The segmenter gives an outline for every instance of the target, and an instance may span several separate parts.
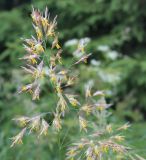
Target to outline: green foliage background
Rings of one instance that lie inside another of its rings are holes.
[[[63,56],[65,64],[69,64],[72,60],[72,52],[75,47],[65,47],[65,42],[71,39],[79,39],[85,37],[92,38],[87,47],[87,51],[93,53],[87,65],[81,65],[76,68],[76,72],[80,72],[79,79],[79,83],[75,88],[76,92],[83,94],[83,86],[89,79],[94,80],[95,88],[100,89],[107,90],[107,100],[113,103],[111,121],[114,123],[121,123],[125,121],[130,121],[134,125],[125,135],[129,144],[136,149],[138,153],[146,157],[145,145],[146,135],[145,137],[146,129],[145,119],[146,117],[146,100],[145,96],[146,86],[146,80],[145,76],[146,72],[146,30],[145,32],[146,24],[146,0],[140,0],[74,0],[10,0],[0,0],[0,159],[7,160],[20,160],[25,159],[32,160],[36,159],[51,160],[60,160],[64,159],[66,146],[73,140],[80,136],[75,132],[79,129],[75,126],[76,118],[67,116],[65,125],[67,129],[63,129],[59,135],[49,134],[48,137],[37,139],[35,135],[26,137],[24,141],[24,145],[11,149],[10,146],[11,141],[8,139],[17,133],[20,129],[10,120],[17,115],[32,115],[38,112],[42,112],[52,110],[55,103],[54,95],[49,90],[43,89],[42,98],[39,102],[32,102],[28,95],[18,95],[17,91],[20,86],[27,81],[20,67],[24,64],[17,59],[22,57],[25,53],[22,47],[22,43],[20,37],[27,37],[33,34],[30,17],[31,9],[32,4],[43,11],[47,5],[52,17],[58,14],[58,28],[60,35],[61,44],[64,45],[64,52]],[[116,53],[116,59],[111,55]],[[86,75],[84,72],[86,69]]]

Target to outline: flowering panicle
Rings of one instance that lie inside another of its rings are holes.
[[[86,131],[85,136],[81,138],[78,142],[73,144],[73,146],[69,147],[66,155],[68,159],[72,160],[79,159],[94,160],[103,159],[107,159],[106,156],[109,158],[112,154],[127,156],[129,148],[123,145],[125,138],[121,132],[131,126],[127,123],[122,126],[115,129],[112,125],[107,123],[107,118],[109,114],[107,110],[111,105],[106,103],[104,91],[100,91],[92,92],[92,85],[86,85],[85,95],[84,102],[80,103],[78,100],[78,96],[70,93],[66,93],[66,91],[64,88],[74,84],[77,76],[72,74],[72,67],[82,62],[87,63],[87,59],[92,55],[91,53],[87,54],[85,52],[85,48],[86,44],[84,41],[80,41],[77,47],[76,53],[81,53],[80,59],[73,63],[69,68],[65,68],[62,61],[62,55],[63,51],[60,44],[59,39],[59,34],[56,30],[57,26],[57,15],[52,21],[49,15],[47,7],[44,13],[41,13],[39,10],[32,8],[32,13],[31,15],[33,23],[33,27],[35,31],[35,35],[30,38],[23,39],[24,44],[23,45],[26,55],[19,59],[26,61],[26,65],[21,68],[28,74],[30,79],[28,84],[21,87],[18,93],[27,92],[31,93],[32,100],[39,100],[43,83],[41,83],[43,78],[46,78],[52,86],[54,93],[56,94],[57,100],[55,108],[54,107],[55,112],[49,112],[35,116],[31,118],[26,116],[19,117],[14,119],[20,126],[24,127],[21,132],[12,138],[12,147],[16,144],[22,144],[22,138],[28,129],[29,133],[34,132],[38,133],[38,138],[42,135],[47,135],[49,128],[53,127],[55,131],[59,132],[62,128],[62,120],[65,115],[66,111],[70,105],[77,108],[75,109],[78,111],[79,123],[80,131]],[[51,114],[53,115],[51,123],[47,122],[42,115]],[[47,52],[47,48],[49,44],[51,52]],[[96,121],[90,121],[94,119]]]
[[[44,77],[49,76],[51,84],[52,84],[57,95],[59,99],[58,106],[57,104],[57,109],[58,109],[60,105],[60,111],[64,113],[66,109],[67,103],[64,98],[65,94],[62,89],[62,83],[66,82],[65,86],[73,85],[75,77],[70,77],[69,74],[69,70],[62,67],[61,68],[62,62],[62,53],[63,51],[59,42],[58,36],[59,36],[58,32],[56,32],[57,22],[56,20],[57,16],[52,20],[50,18],[47,7],[44,13],[42,13],[38,10],[33,8],[31,16],[33,21],[33,27],[36,33],[36,36],[31,36],[31,38],[23,39],[24,43],[23,45],[25,50],[28,53],[23,57],[19,59],[24,60],[27,62],[26,66],[23,66],[24,71],[30,75],[31,79],[31,83],[26,85],[22,86],[19,92],[19,93],[24,92],[30,92],[32,95],[32,99],[34,100],[38,100],[40,96],[41,92],[41,79]],[[46,50],[47,45],[46,47],[47,42],[52,43],[51,45],[50,43],[50,49],[54,49],[56,53],[48,53]],[[69,97],[69,102],[74,106],[80,103],[74,98]],[[45,73],[44,69],[47,65],[48,70]],[[81,61],[89,56],[84,55],[84,57]],[[60,68],[62,69],[58,71],[59,67]]]

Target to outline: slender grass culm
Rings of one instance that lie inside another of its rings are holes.
[[[67,109],[69,104],[73,107],[77,108],[78,114],[77,112],[79,122],[80,132],[85,132],[81,139],[77,139],[71,146],[69,146],[66,152],[66,159],[73,160],[126,160],[130,159],[135,160],[145,160],[143,158],[133,152],[131,148],[126,145],[125,140],[126,137],[123,136],[123,131],[129,128],[131,124],[127,123],[122,126],[118,126],[114,124],[109,124],[107,121],[109,114],[108,108],[112,105],[106,103],[104,91],[94,91],[93,93],[91,86],[87,85],[85,88],[85,93],[84,102],[79,102],[79,96],[72,94],[66,92],[65,87],[73,85],[77,76],[70,74],[74,66],[80,63],[86,63],[87,59],[92,53],[87,54],[85,53],[84,42],[79,44],[77,48],[77,52],[81,52],[83,55],[80,59],[72,64],[68,68],[64,68],[62,60],[62,55],[63,51],[58,39],[59,34],[56,30],[57,24],[57,16],[52,21],[50,18],[47,7],[44,13],[42,13],[37,9],[32,8],[31,18],[32,16],[33,26],[36,34],[28,39],[23,39],[24,43],[23,45],[25,50],[27,54],[20,59],[26,61],[26,66],[22,68],[26,73],[30,75],[31,82],[21,87],[18,93],[27,92],[32,96],[32,100],[39,100],[41,91],[42,83],[42,79],[46,78],[52,86],[53,90],[57,97],[56,107],[53,112],[48,111],[47,113],[43,113],[33,117],[22,116],[13,119],[22,126],[22,130],[16,136],[12,137],[12,141],[11,148],[17,144],[21,144],[23,137],[26,133],[26,132],[33,133],[33,130],[37,132],[39,137],[42,135],[46,135],[48,131],[51,127],[58,132],[62,129],[63,125],[63,121],[62,120],[66,114]],[[50,112],[53,116],[53,120],[51,125],[43,118],[45,114],[50,114]],[[49,52],[45,49],[50,45],[50,48],[55,52]]]

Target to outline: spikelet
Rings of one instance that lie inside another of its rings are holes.
[[[40,116],[35,116],[37,117],[33,117],[30,121],[30,126],[29,124],[30,129],[30,133],[33,131],[38,131],[40,127]]]
[[[58,113],[54,113],[53,126],[56,131],[58,131],[62,128],[61,123],[60,115]]]
[[[22,144],[22,142],[23,144],[22,139],[26,131],[26,128],[23,128],[20,133],[19,133],[15,136],[11,138],[13,142],[12,141],[11,147],[12,147],[16,144]]]
[[[48,131],[49,125],[44,119],[42,119],[41,128],[39,136],[44,135],[42,134],[47,135]]]
[[[93,110],[93,107],[91,106],[92,105],[86,104],[82,106],[81,109],[83,111],[88,115],[90,115]]]
[[[76,107],[77,105],[81,105],[80,104],[77,99],[75,99],[76,96],[75,95],[65,94],[65,95],[69,101],[72,106]]]
[[[58,104],[57,105],[57,109],[60,109],[61,112],[64,116],[66,108],[67,107],[67,103],[64,98],[61,94],[58,94],[59,98]]]
[[[79,116],[79,117],[80,130],[83,130],[87,132],[87,123],[88,123],[85,118],[84,118],[81,116]]]
[[[128,123],[125,124],[117,129],[118,130],[127,130],[131,125]]]
[[[23,127],[26,126],[30,119],[31,118],[24,116],[22,116],[20,117],[12,119],[17,122],[19,125]]]

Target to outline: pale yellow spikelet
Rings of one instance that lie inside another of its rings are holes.
[[[49,26],[49,22],[47,18],[43,17],[41,17],[41,21],[44,28],[47,28]]]
[[[35,29],[37,36],[38,39],[41,40],[43,36],[41,29],[39,27],[35,27]]]
[[[87,132],[87,123],[86,119],[85,119],[81,116],[79,116],[79,117],[80,130],[83,130]]]
[[[120,141],[118,142],[124,141],[125,137],[123,136],[117,135],[113,137],[115,140]]]
[[[63,112],[63,116],[64,115],[67,105],[67,103],[64,98],[61,94],[58,94],[59,98],[58,105],[57,103],[57,108],[59,108],[62,114]]]
[[[34,131],[38,131],[40,127],[40,116],[36,116],[36,117],[31,118],[30,123],[30,131],[31,133],[34,129]]]
[[[82,106],[81,109],[83,111],[88,115],[91,114],[92,110],[93,109],[91,105],[87,104],[86,104]]]
[[[12,141],[11,147],[12,147],[16,144],[22,144],[22,142],[23,144],[22,139],[26,131],[26,128],[23,128],[20,133],[15,136],[11,138],[13,142]]]
[[[90,86],[86,86],[85,95],[86,99],[87,98],[92,96],[91,91],[91,87]]]
[[[128,123],[125,124],[117,129],[118,130],[127,130],[131,125]]]
[[[65,94],[67,98],[71,104],[72,106],[76,107],[76,106],[81,104],[79,102],[76,98],[75,100],[75,95]]]
[[[18,122],[19,125],[23,127],[23,126],[27,126],[25,125],[29,122],[30,118],[25,116],[22,116],[20,117],[12,119],[17,122]]]
[[[62,129],[60,116],[58,113],[54,113],[53,126],[56,131],[60,131],[61,127]]]
[[[39,54],[43,52],[44,52],[44,50],[43,46],[39,43],[34,46],[35,50],[36,53]]]
[[[73,85],[75,81],[75,77],[69,77],[67,81],[67,86]]]
[[[61,84],[59,83],[57,83],[56,88],[57,93],[60,95],[61,95],[63,90],[62,91]]]
[[[107,153],[109,148],[108,145],[104,144],[103,146],[102,144],[101,150],[102,148],[102,152]]]
[[[112,131],[112,127],[110,123],[109,125],[106,126],[106,130],[108,133],[112,133],[113,129]]]
[[[47,135],[48,131],[49,125],[44,119],[42,119],[41,130],[39,136],[44,135],[42,134]]]
[[[51,46],[52,50],[55,46],[58,50],[59,49],[61,48],[59,44],[58,38],[57,35],[54,39],[54,41],[52,43],[52,48]]]
[[[94,152],[98,158],[99,154],[100,156],[100,151],[98,146],[96,145],[94,148]]]

